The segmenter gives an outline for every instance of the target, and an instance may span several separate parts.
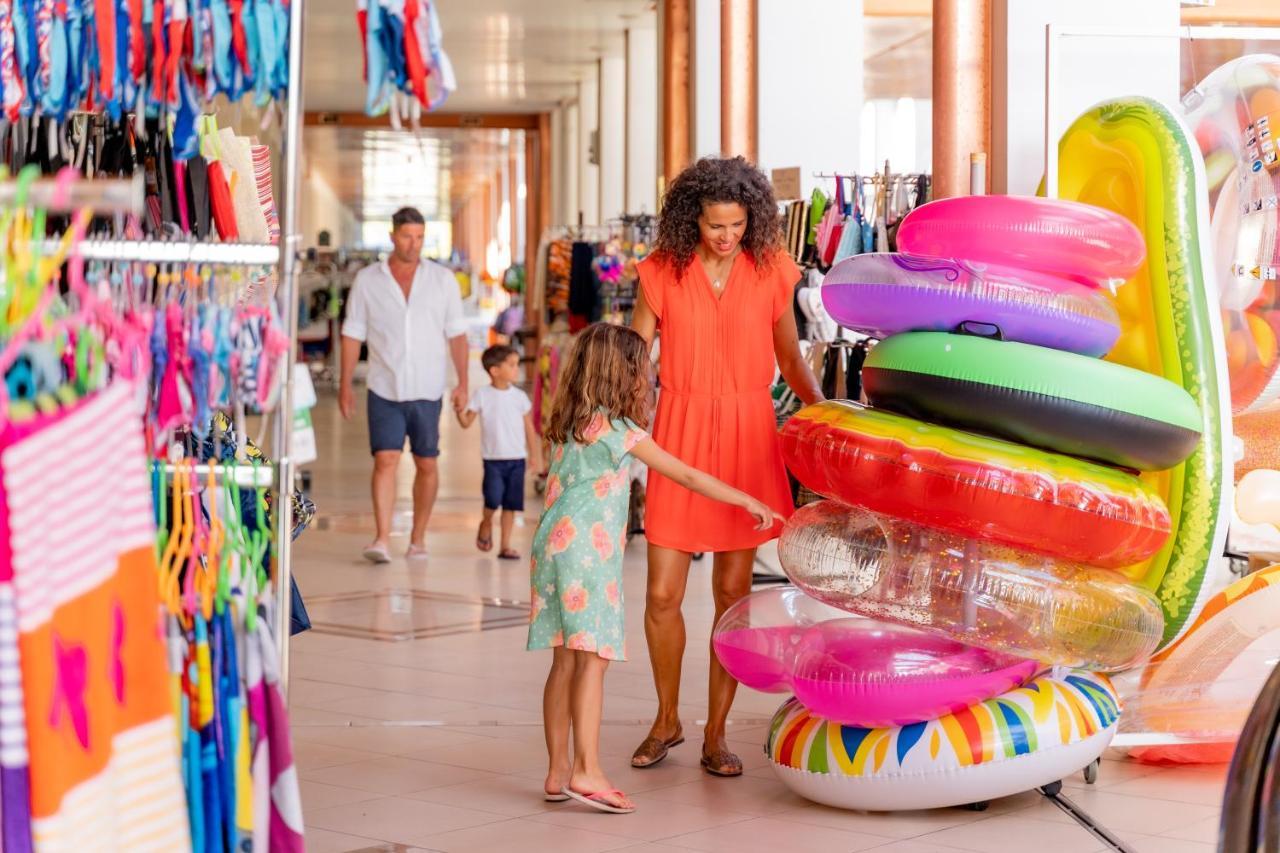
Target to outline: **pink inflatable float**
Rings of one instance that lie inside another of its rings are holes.
[[[1039,666],[1033,661],[976,648],[906,627],[853,617],[815,601],[793,587],[758,591],[734,605],[723,616],[713,636],[714,651],[724,666],[740,683],[765,692],[791,692],[812,712],[828,720],[861,727],[885,727],[907,725],[941,717],[1023,685],[1034,676]]]
[[[1140,268],[1145,256],[1145,245],[1140,231],[1124,217],[1106,210],[1077,202],[1017,196],[968,196],[936,200],[914,210],[903,219],[897,236],[898,250],[911,254],[944,257],[1024,269],[1071,278],[1094,286],[1131,277]]]

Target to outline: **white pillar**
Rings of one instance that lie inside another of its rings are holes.
[[[807,194],[815,187],[814,171],[855,171],[859,165],[860,123],[863,95],[863,0],[758,0],[759,165],[764,169],[800,166],[803,192]]]
[[[1075,118],[1099,101],[1126,95],[1142,95],[1157,98],[1176,109],[1179,94],[1180,46],[1177,36],[1180,6],[1178,0],[1041,0],[994,0],[992,11],[992,139],[991,180],[994,193],[1033,194],[1044,174],[1046,24],[1162,34],[1168,38],[1091,35],[1061,36],[1055,41],[1054,60],[1057,66],[1054,87],[1056,133],[1060,136]]]
[[[600,220],[600,153],[597,140],[598,122],[598,84],[594,66],[579,84],[579,131],[580,149],[578,159],[578,201],[576,209],[572,213],[570,224],[576,224],[578,214],[582,215],[585,224],[597,224]]]
[[[645,27],[631,29],[628,36],[627,79],[628,101],[626,105],[627,129],[627,180],[625,204],[627,213],[654,212],[656,208],[657,181],[660,155],[658,144],[658,115],[659,111],[657,77],[658,65],[658,44],[656,27],[650,19]]]
[[[626,135],[626,60],[621,42],[614,51],[603,57],[600,62],[600,111],[598,119],[600,131],[600,222],[625,213]]]

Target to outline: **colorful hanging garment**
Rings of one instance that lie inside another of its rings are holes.
[[[7,542],[0,541],[0,849],[8,853],[28,853],[32,850],[28,754],[22,679],[19,659],[17,610],[11,558],[7,550]],[[4,517],[0,516],[0,527],[7,527]],[[0,514],[5,509],[0,502]]]
[[[1,436],[0,540],[9,548],[17,597],[20,657],[30,755],[31,819],[35,850],[77,851],[94,849],[184,851],[190,846],[160,623],[152,511],[141,426],[130,383],[118,381],[104,391],[57,414],[7,426]]]
[[[3,90],[4,117],[12,123],[18,120],[25,93],[25,81],[21,75],[18,63],[14,17],[16,5],[22,0],[0,0],[0,84]]]

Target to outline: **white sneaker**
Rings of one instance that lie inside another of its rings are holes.
[[[378,542],[374,542],[364,548],[362,554],[365,559],[375,564],[386,564],[390,562],[390,556],[386,545]]]

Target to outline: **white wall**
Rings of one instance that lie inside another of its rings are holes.
[[[625,213],[626,135],[626,60],[621,41],[615,50],[600,60],[600,101],[601,109],[599,117],[601,158],[600,179],[600,219],[605,220]]]
[[[1048,23],[1169,34],[1170,38],[1105,37],[1096,35],[1058,37],[1054,54],[1057,70],[1054,93],[1056,135],[1060,136],[1075,118],[1097,102],[1119,96],[1146,95],[1176,106],[1179,86],[1179,0],[994,0],[992,50],[992,191],[998,193],[1033,194],[1044,173],[1045,65],[1046,27]]]
[[[598,127],[598,88],[596,72],[594,67],[579,86],[579,99],[578,203],[569,224],[576,223],[578,213],[582,213],[584,224],[598,224],[600,220],[600,168],[588,162],[592,134]]]
[[[815,186],[814,171],[855,171],[859,165],[860,123],[863,99],[863,0],[758,0],[759,55],[758,60],[758,137],[759,163],[763,169],[800,166],[803,191],[807,194]]]
[[[691,0],[692,10],[691,59],[693,126],[692,156],[696,158],[721,154],[720,132],[720,0]]]
[[[307,168],[304,160],[301,193],[300,223],[304,249],[318,246],[318,235],[321,230],[330,231],[332,248],[352,247],[360,241],[360,224],[354,211],[344,205],[321,173],[317,169]],[[276,192],[282,192],[278,186]]]
[[[655,212],[657,204],[657,178],[659,166],[658,128],[659,95],[657,81],[659,51],[656,27],[630,30],[627,64],[629,102],[626,106],[627,126],[627,180],[625,206],[628,213]]]

